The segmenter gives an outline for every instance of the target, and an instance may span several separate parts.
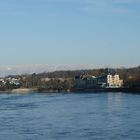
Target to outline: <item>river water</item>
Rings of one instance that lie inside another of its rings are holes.
[[[0,94],[0,140],[140,140],[140,95],[133,94],[117,93],[104,93],[92,94],[88,93],[80,94],[47,94],[34,93],[30,94]]]

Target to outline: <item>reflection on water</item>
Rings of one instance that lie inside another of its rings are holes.
[[[15,94],[0,94],[0,140],[26,140],[30,139],[49,140],[93,140],[91,139],[116,140],[120,139],[123,140],[133,140],[131,139],[140,140],[140,108],[140,95],[136,95],[119,93],[87,94],[89,93],[83,94],[37,94],[27,94],[23,95]]]

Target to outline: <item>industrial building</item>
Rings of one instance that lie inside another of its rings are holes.
[[[91,89],[106,88],[119,88],[123,86],[123,80],[121,80],[119,74],[115,73],[112,73],[112,74],[108,72],[109,73],[104,73],[97,77],[90,75],[84,73],[79,76],[76,76],[75,79],[75,88],[84,89]]]

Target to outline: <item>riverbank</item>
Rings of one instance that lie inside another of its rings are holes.
[[[38,89],[36,88],[20,88],[18,89],[14,89],[10,91],[13,93],[31,93],[38,92]]]
[[[89,89],[82,89],[78,88],[80,89],[76,88],[71,90],[73,92],[86,92],[84,93],[89,92],[93,93],[92,92],[94,93],[95,92],[121,92],[130,93],[131,92],[136,93],[140,93],[140,88],[103,88]]]
[[[1,90],[0,93],[17,93],[21,94],[28,93],[33,93],[38,92],[38,89],[36,88],[19,88],[17,89],[13,89]]]
[[[58,90],[48,89],[50,90],[43,88],[17,88],[19,89],[4,90],[0,91],[0,93],[17,93],[21,94],[30,93],[82,93],[80,92],[85,93],[94,93],[109,92],[115,92],[113,93],[117,92],[132,93],[132,92],[135,93],[140,93],[140,88],[109,88],[93,89],[79,89],[63,90]]]
[[[16,89],[12,89],[0,90],[0,93],[9,93],[7,94],[16,93],[22,94],[31,93],[69,93],[72,91],[68,90],[51,90],[50,88],[50,90],[43,88],[20,88]]]
[[[62,89],[50,89],[42,88],[38,88],[38,92],[41,93],[70,93],[72,91],[69,89],[66,90]]]

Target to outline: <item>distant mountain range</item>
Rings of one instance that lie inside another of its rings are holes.
[[[9,75],[26,74],[39,73],[46,72],[50,72],[62,70],[75,70],[86,69],[90,69],[97,68],[97,66],[93,65],[57,65],[41,64],[38,64],[34,65],[20,65],[14,66],[16,65],[10,66],[0,66],[0,77],[6,76]]]
[[[92,64],[88,65],[89,64],[85,65],[84,64],[82,65],[69,65],[59,64],[55,65],[54,63],[54,65],[44,64],[36,64],[34,65],[20,65],[14,66],[16,65],[10,66],[0,66],[0,77],[6,76],[9,75],[27,74],[38,73],[46,72],[50,72],[64,70],[74,70],[89,69],[104,68],[108,66],[97,66]]]

